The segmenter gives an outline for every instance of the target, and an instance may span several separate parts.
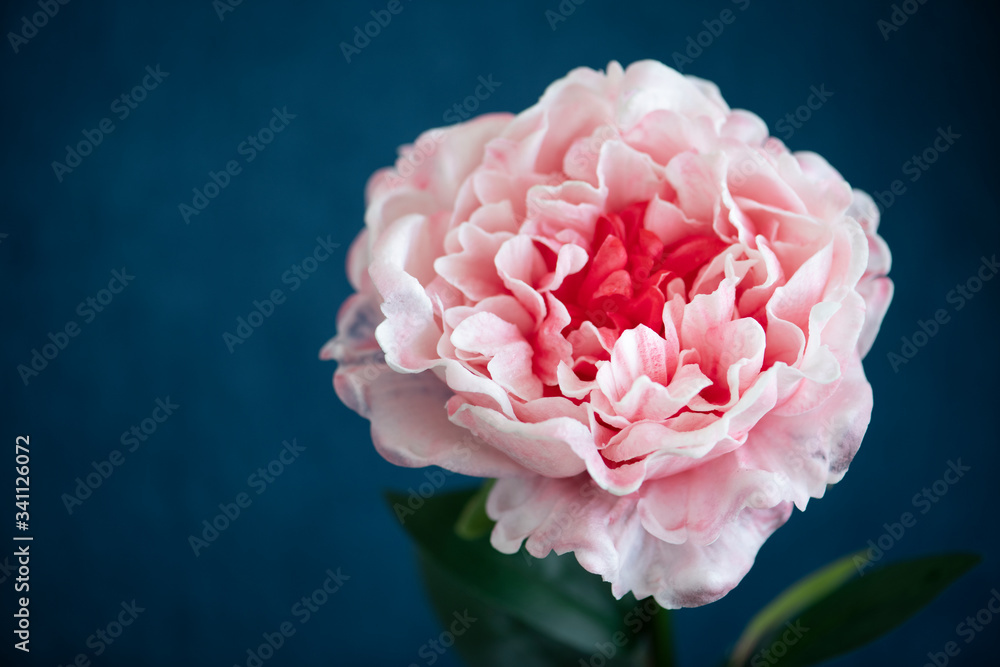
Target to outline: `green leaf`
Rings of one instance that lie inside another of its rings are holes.
[[[530,644],[536,655],[569,649],[574,658],[572,662],[554,661],[555,653],[545,664],[577,665],[581,655],[586,660],[597,651],[597,643],[610,642],[617,631],[627,638],[624,647],[616,649],[616,659],[607,665],[631,663],[631,654],[648,646],[645,635],[626,627],[626,617],[636,603],[631,594],[619,601],[614,598],[609,585],[580,566],[571,554],[537,559],[530,556],[523,550],[518,554],[508,555],[496,551],[487,539],[467,540],[459,537],[453,528],[459,516],[475,494],[474,490],[453,493],[439,493],[411,511],[400,512],[397,506],[407,507],[407,496],[390,492],[386,494],[389,503],[418,545],[431,596],[443,620],[454,611],[468,609],[490,610],[491,623],[482,625],[478,635],[495,638],[499,631],[485,629],[491,627],[531,628],[531,632],[545,637],[545,642],[533,641],[528,634],[520,633],[521,652],[527,652]],[[477,633],[470,630],[468,639],[456,642],[456,646],[478,644]],[[453,603],[447,601],[447,595],[458,596]],[[486,664],[483,659],[474,660],[472,664]],[[489,651],[479,651],[478,655],[486,655]]]
[[[744,648],[732,665],[746,665],[751,657],[765,650],[772,657],[779,657],[782,667],[803,667],[817,664],[858,648],[894,629],[932,600],[955,580],[980,561],[980,557],[973,554],[953,553],[925,557],[894,563],[864,573],[867,562],[861,556],[852,555],[840,560],[799,583],[766,608],[766,623],[772,630],[758,639],[749,650]],[[862,576],[854,576],[837,583],[837,578],[845,575],[844,560],[854,563],[854,557],[860,558]],[[775,612],[783,597],[785,616]],[[801,610],[801,602],[811,602]]]
[[[822,599],[857,573],[854,559],[864,552],[858,552],[837,560],[801,579],[786,589],[751,619],[732,652],[730,663],[732,667],[746,664],[751,656],[759,650],[763,639],[772,635],[776,629],[783,627],[785,622],[795,618],[803,610]]]
[[[474,540],[484,536],[490,532],[494,523],[488,516],[485,509],[488,496],[490,491],[495,484],[495,480],[491,479],[484,483],[463,508],[455,525],[455,532],[465,540]]]
[[[578,667],[581,653],[479,598],[469,594],[463,584],[430,558],[420,555],[419,562],[431,603],[445,630],[453,623],[455,613],[465,613],[475,620],[464,634],[455,638],[455,649],[461,656],[465,664],[481,667],[551,667],[555,665]]]

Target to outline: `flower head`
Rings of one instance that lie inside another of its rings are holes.
[[[550,86],[536,105],[517,115],[493,114],[425,134],[368,182],[366,226],[351,248],[348,271],[356,292],[340,309],[337,334],[322,354],[339,361],[334,383],[341,400],[372,422],[373,443],[387,460],[405,466],[437,465],[464,474],[498,478],[486,509],[497,522],[490,539],[497,549],[512,553],[524,542],[533,555],[574,551],[582,566],[612,582],[615,595],[653,596],[664,607],[700,606],[726,595],[748,571],[761,545],[791,514],[841,479],[861,443],[873,404],[861,364],[891,299],[888,248],[877,234],[878,211],[869,197],[851,186],[818,154],[789,152],[755,114],[729,108],[714,85],[649,60],[623,68],[613,61],[605,72],[579,68]]]

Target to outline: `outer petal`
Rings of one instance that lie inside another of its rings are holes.
[[[526,473],[523,469],[508,457],[465,429],[449,421],[445,405],[454,393],[432,373],[398,374],[387,366],[373,362],[361,368],[349,366],[340,368],[335,378],[335,387],[343,401],[351,408],[352,395],[363,395],[363,400],[357,407],[362,408],[361,415],[371,420],[371,432],[374,445],[381,456],[394,465],[409,467],[439,466],[458,473],[482,477],[500,477]],[[347,385],[354,394],[347,394]]]
[[[584,463],[574,451],[574,446],[583,447],[593,439],[586,426],[577,420],[567,417],[559,417],[536,423],[521,423],[510,419],[495,411],[464,403],[457,399],[448,404],[452,422],[461,425],[527,469],[544,476],[556,478],[577,475],[585,469]]]
[[[867,307],[864,324],[859,335],[857,351],[861,357],[865,356],[871,348],[875,339],[893,296],[894,284],[890,279],[882,277],[870,280],[859,286],[858,291],[865,300]]]
[[[661,540],[644,529],[638,510],[641,493],[619,498],[600,490],[586,477],[557,480],[536,477],[498,480],[488,499],[487,512],[497,522],[491,536],[493,546],[504,553],[514,553],[525,539],[528,552],[542,558],[552,550],[559,554],[573,551],[582,566],[612,583],[612,591],[619,598],[631,590],[639,599],[651,595],[665,608],[700,606],[721,598],[736,586],[753,564],[757,551],[770,534],[787,520],[792,508],[791,503],[782,503],[770,509],[747,509],[725,526],[718,539],[704,546],[689,542],[673,544]]]
[[[382,298],[382,310],[387,319],[376,330],[376,337],[385,353],[388,363],[401,372],[420,372],[435,365],[437,342],[443,332],[434,319],[433,305],[422,284],[406,270],[407,254],[413,238],[423,230],[424,216],[406,216],[393,224],[393,229],[386,233],[374,252],[376,259],[370,267],[369,273]]]
[[[366,188],[366,198],[370,203],[394,189],[404,187],[412,187],[429,192],[442,208],[450,208],[462,183],[481,161],[485,145],[492,139],[500,134],[513,118],[510,114],[497,113],[484,115],[448,128],[433,129],[422,134],[414,144],[401,147],[400,156],[393,170],[382,170],[373,175]]]
[[[894,289],[892,281],[884,277],[889,272],[891,265],[891,253],[886,243],[878,234],[879,212],[872,198],[860,190],[855,190],[853,201],[846,214],[857,220],[866,234],[869,244],[869,255],[867,268],[858,287],[858,291],[866,302],[866,318],[858,342],[858,352],[863,357],[868,353],[880,328],[882,321],[891,301]]]
[[[334,377],[334,388],[345,405],[372,422],[371,433],[376,448],[385,459],[397,465],[412,467],[436,465],[464,474],[491,477],[525,473],[524,469],[471,433],[447,420],[446,403],[455,393],[433,373],[399,374],[385,364],[385,357],[375,340],[374,333],[381,317],[375,299],[370,295],[355,295],[345,303],[338,315],[339,334],[323,347],[320,358],[337,360],[339,364]]]
[[[835,393],[817,407],[807,412],[791,416],[767,415],[749,433],[746,444],[736,453],[743,464],[751,468],[770,471],[791,481],[790,493],[782,496],[804,510],[810,497],[819,498],[823,496],[828,485],[840,481],[857,452],[870,420],[873,402],[871,386],[866,380],[859,358],[855,359],[844,371],[844,377]],[[762,493],[769,494],[773,489],[763,489]]]

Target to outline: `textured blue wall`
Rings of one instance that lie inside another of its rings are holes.
[[[346,247],[363,223],[363,186],[369,174],[474,91],[480,75],[501,83],[478,111],[522,110],[571,67],[654,58],[671,64],[725,7],[736,16],[683,70],[717,81],[730,105],[756,111],[794,149],[817,150],[860,189],[901,192],[884,215],[882,232],[893,250],[896,298],[866,366],[877,400],[870,431],[846,479],[770,539],[743,585],[719,603],[677,615],[683,665],[708,664],[735,637],[751,612],[798,576],[883,534],[883,526],[911,510],[918,520],[889,552],[889,559],[951,548],[982,552],[986,560],[907,625],[839,665],[923,664],[927,653],[959,640],[958,666],[983,664],[1000,649],[997,621],[965,644],[955,625],[984,606],[1000,579],[997,532],[997,309],[1000,281],[989,282],[960,308],[948,292],[977,274],[981,257],[997,253],[996,14],[941,0],[910,1],[900,29],[884,33],[876,22],[893,17],[890,2],[791,3],[750,0],[691,3],[586,0],[562,21],[550,23],[559,1],[468,4],[402,0],[402,11],[348,62],[340,45],[387,3],[242,3],[221,14],[212,1],[157,3],[68,2],[34,32],[21,21],[41,11],[36,0],[15,0],[2,7],[3,216],[0,220],[3,341],[1,440],[11,449],[15,434],[31,434],[32,460],[31,664],[70,664],[81,652],[100,665],[245,664],[247,649],[289,620],[297,629],[268,665],[427,665],[417,650],[439,632],[418,580],[410,545],[380,497],[381,488],[417,486],[424,471],[396,469],[376,456],[364,421],[339,404],[329,384],[334,365],[317,361],[317,351],[333,332],[336,308],[349,292],[343,265]],[[221,336],[278,288],[285,301],[232,353]],[[894,369],[886,358],[940,308],[951,318],[912,359]],[[237,497],[248,507],[196,557],[187,538]],[[117,448],[125,459],[70,515],[62,498]],[[924,514],[912,501],[958,459],[972,469]],[[303,623],[293,606],[339,570],[350,579]],[[87,639],[133,600],[144,610],[111,645]],[[949,127],[961,137],[924,172],[903,166]],[[16,368],[48,343],[50,333],[66,345],[26,386]],[[805,103],[814,85],[834,93],[799,129],[779,121]],[[228,183],[196,215],[179,211],[226,164]],[[168,399],[179,406],[143,440],[121,437]],[[1,571],[3,652],[11,652],[12,577]],[[318,237],[340,245],[303,280],[292,267],[314,253]],[[86,132],[101,141],[90,153],[53,170]],[[282,130],[259,149],[243,142],[272,122]],[[277,476],[256,475],[294,441]],[[135,276],[110,285],[114,270]],[[450,653],[437,664],[458,664]]]

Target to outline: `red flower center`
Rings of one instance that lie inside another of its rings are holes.
[[[663,333],[663,310],[667,285],[672,279],[681,278],[689,289],[699,269],[726,248],[725,242],[714,236],[691,237],[665,247],[657,236],[643,227],[648,201],[631,205],[616,214],[603,215],[597,222],[588,262],[581,271],[568,277],[553,295],[566,306],[572,320],[564,333],[577,329],[585,321],[620,332],[643,324],[659,334]]]

